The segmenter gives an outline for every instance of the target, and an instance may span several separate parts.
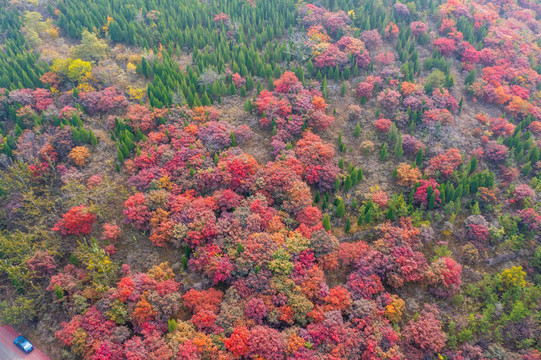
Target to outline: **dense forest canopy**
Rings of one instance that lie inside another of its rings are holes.
[[[368,360],[541,360],[541,4],[532,0],[418,0],[405,3],[394,0],[323,0],[315,2],[284,0],[154,0],[0,0],[0,323],[13,326],[52,359],[129,360],[149,359]]]

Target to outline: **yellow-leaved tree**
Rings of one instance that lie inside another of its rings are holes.
[[[90,156],[90,154],[88,148],[84,146],[77,146],[72,149],[68,156],[70,160],[71,160],[78,166],[83,166],[85,165],[87,160]]]

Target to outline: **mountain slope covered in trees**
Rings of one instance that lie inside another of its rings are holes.
[[[55,359],[138,359],[229,360],[238,359],[541,360],[541,107],[541,4],[528,0],[417,0],[405,3],[393,0],[326,0],[314,2],[283,0],[154,0],[0,0],[0,323],[13,326]]]

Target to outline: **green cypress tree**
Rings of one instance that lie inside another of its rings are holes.
[[[530,174],[531,170],[531,162],[528,162],[522,167],[521,172],[524,176],[528,176]]]
[[[244,104],[244,110],[247,112],[251,113],[252,111],[252,101],[249,99],[247,99]]]
[[[122,164],[124,161],[124,157],[122,152],[119,146],[117,146],[117,156],[118,162]]]
[[[475,82],[476,74],[475,69],[473,69],[464,80],[464,84],[467,86],[471,85]]]
[[[306,69],[307,69],[309,75],[313,75],[315,70],[315,68],[311,60],[311,58],[306,65]]]
[[[211,105],[211,101],[206,92],[204,92],[202,98],[201,97],[201,102],[203,106],[209,106]]]
[[[469,175],[473,174],[473,172],[475,172],[477,168],[477,158],[475,155],[470,162],[469,173]]]
[[[336,209],[336,216],[340,218],[344,216],[345,212],[345,204],[343,200],[344,199],[340,199]]]
[[[346,67],[343,72],[343,77],[346,81],[347,80],[351,77],[351,71],[349,67]]]
[[[387,211],[386,218],[392,221],[396,220],[395,219],[395,213],[393,208],[392,207]]]
[[[417,166],[421,165],[423,161],[423,149],[419,149],[417,154],[416,156],[416,160],[415,162]]]
[[[246,82],[246,90],[250,91],[254,89],[254,81],[252,76],[251,75],[247,77]]]
[[[454,195],[454,201],[457,201],[461,199],[463,194],[463,185],[461,184],[459,184],[456,189]]]
[[[334,70],[331,66],[328,71],[327,76],[330,78],[334,78]]]
[[[395,157],[399,159],[400,158],[404,155],[403,146],[403,138],[401,133],[399,133],[397,141],[395,145],[394,150]]]
[[[373,210],[370,209],[370,210],[365,213],[364,217],[364,221],[367,225],[368,224],[372,221]]]
[[[380,159],[381,161],[385,161],[387,157],[387,148],[386,143],[383,143],[383,144],[380,151]]]
[[[168,332],[171,333],[175,332],[176,328],[177,330],[178,325],[175,319],[173,317],[172,319],[168,319]]]
[[[447,203],[454,200],[455,192],[455,190],[453,186],[451,185],[450,187],[446,189],[446,197],[445,199]]]
[[[340,185],[341,185],[340,181],[338,177],[336,177],[334,184],[335,191],[338,191],[340,189]]]
[[[358,174],[357,169],[354,168],[351,172],[350,177],[351,175],[352,186],[356,186],[358,182]]]
[[[351,223],[350,218],[347,218],[345,228],[345,232],[348,233],[350,232],[351,228]]]
[[[478,202],[477,203],[476,201],[472,207],[471,211],[472,215],[481,215],[481,213]]]
[[[194,106],[202,106],[202,104],[198,94],[196,93],[194,96],[194,100],[193,102]]]
[[[362,105],[366,104],[367,99],[366,98],[365,96],[361,96],[360,100],[360,104]]]
[[[231,85],[229,87],[229,94],[232,95],[236,95],[237,93],[236,87],[235,87],[233,83],[231,83]]]
[[[344,183],[344,190],[347,191],[351,188],[352,184],[351,176],[349,174],[346,178],[346,179]]]
[[[463,197],[466,197],[470,195],[470,186],[469,184],[465,184],[463,188]]]
[[[130,153],[128,148],[127,147],[125,143],[121,142],[121,151],[124,158],[124,159],[129,157],[129,153]]]
[[[325,230],[329,231],[331,230],[331,226],[330,219],[328,214],[325,214],[322,221],[322,226],[323,226]]]
[[[244,252],[244,248],[242,244],[242,243],[239,242],[236,251],[237,249],[237,254],[239,254],[239,255],[243,253]]]
[[[357,124],[354,131],[354,137],[357,138],[360,136],[361,128],[359,123],[357,123]]]
[[[362,168],[360,166],[357,173],[357,182],[361,182],[362,181],[364,177]]]

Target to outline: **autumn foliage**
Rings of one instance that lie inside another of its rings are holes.
[[[0,322],[54,331],[57,343],[51,356],[89,360],[284,360],[316,360],[541,359],[534,347],[541,341],[538,326],[541,213],[539,203],[541,152],[540,5],[530,0],[414,2],[342,1],[325,5],[287,0],[270,1],[154,2],[147,8],[100,6],[107,0],[98,0],[76,12],[82,0],[72,0],[38,13],[35,2],[13,3],[0,11],[5,42],[0,58],[0,175],[2,286],[12,298],[0,300]],[[66,49],[71,58],[52,59]],[[171,255],[171,266],[159,259]],[[498,268],[496,275],[479,276]]]
[[[67,213],[65,213],[62,217],[54,226],[51,230],[60,232],[63,235],[85,235],[90,233],[92,229],[92,226],[96,219],[96,216],[84,205],[72,207]]]
[[[70,152],[68,156],[70,160],[72,160],[74,164],[81,167],[85,165],[90,155],[88,148],[84,146],[80,146],[73,148]]]

